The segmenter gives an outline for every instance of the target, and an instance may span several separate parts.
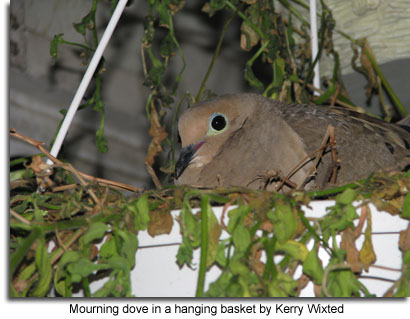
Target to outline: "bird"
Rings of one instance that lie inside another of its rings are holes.
[[[175,185],[187,185],[200,188],[211,188],[236,186],[285,192],[294,189],[314,190],[345,184],[364,178],[375,171],[407,170],[410,165],[410,127],[386,122],[380,119],[339,106],[323,106],[312,104],[294,104],[283,102],[252,93],[222,95],[196,104],[184,110],[178,121],[178,130],[182,145],[179,158],[175,165],[174,181]]]

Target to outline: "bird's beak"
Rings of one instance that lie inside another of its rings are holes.
[[[180,156],[176,164],[175,169],[175,179],[178,179],[194,158],[195,154],[198,150],[204,143],[204,141],[200,141],[199,143],[195,144],[191,144],[181,150]]]

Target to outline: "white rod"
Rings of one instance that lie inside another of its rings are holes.
[[[86,71],[74,97],[66,115],[50,152],[56,158],[76,112],[81,102],[87,88],[98,65],[106,47],[119,20],[126,5],[128,0],[119,0],[119,1],[105,30],[103,35],[93,56]],[[48,158],[47,162],[50,166],[53,162]]]
[[[316,0],[310,0],[310,15],[311,35],[312,57],[312,64],[318,54],[318,37],[316,11],[317,11],[316,6]],[[314,73],[313,84],[316,88],[320,89],[320,77],[319,62],[318,60],[314,68]],[[314,90],[314,95],[319,95],[319,92],[315,91]]]

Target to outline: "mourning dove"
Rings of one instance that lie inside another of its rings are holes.
[[[244,186],[256,189],[263,188],[274,190],[280,187],[284,190],[303,187],[307,189],[320,188],[335,184],[342,184],[366,177],[373,171],[382,170],[404,170],[410,163],[410,132],[409,127],[388,123],[366,115],[354,112],[345,108],[324,106],[291,104],[269,99],[255,94],[237,94],[219,97],[200,103],[187,109],[179,119],[178,128],[182,143],[182,150],[175,170],[176,184],[184,184],[196,187]],[[335,143],[326,147],[327,139],[326,133],[330,127],[334,128],[333,138]],[[321,157],[319,151],[322,145],[323,151]]]

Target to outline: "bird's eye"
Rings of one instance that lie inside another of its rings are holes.
[[[210,126],[213,131],[219,132],[223,130],[226,126],[227,125],[227,121],[224,115],[223,114],[215,113],[210,118]]]

